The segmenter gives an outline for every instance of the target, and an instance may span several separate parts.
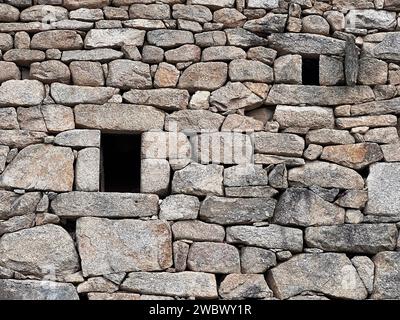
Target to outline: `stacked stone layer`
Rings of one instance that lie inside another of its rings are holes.
[[[0,299],[176,299],[399,299],[400,155],[398,117],[400,110],[400,0],[4,0],[0,2]],[[141,157],[140,193],[101,192],[101,133],[141,134]],[[305,72],[310,62],[317,75]]]

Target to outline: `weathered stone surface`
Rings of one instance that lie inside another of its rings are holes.
[[[17,231],[33,227],[35,223],[35,215],[33,214],[28,214],[30,215],[16,216],[4,221],[0,220],[0,235],[2,235],[6,233],[13,233]]]
[[[275,155],[259,154],[255,154],[254,157],[254,161],[256,164],[271,165],[285,164],[287,167],[293,167],[302,166],[305,164],[305,160],[302,158],[290,157]]]
[[[107,47],[116,48],[120,47],[124,45],[141,46],[144,44],[145,30],[127,29],[93,29],[88,32],[85,39],[85,48],[89,49],[96,48],[105,48]]]
[[[288,177],[290,184],[296,186],[310,186],[315,185],[326,188],[353,189],[363,189],[364,185],[364,181],[361,175],[360,175],[354,170],[334,164],[327,163],[327,162],[316,161],[307,163],[302,167],[294,168],[289,170]]]
[[[185,195],[178,195],[169,196],[163,200],[160,206],[160,210],[159,217],[162,220],[186,220],[197,219],[198,214],[200,206],[200,202],[197,197],[193,196]]]
[[[170,63],[189,62],[196,62],[200,61],[201,55],[201,48],[196,45],[188,44],[177,47],[179,48],[169,50],[165,52],[165,57],[166,61]]]
[[[194,44],[194,38],[192,33],[188,31],[178,30],[160,30],[152,30],[147,33],[147,40],[149,44],[168,49],[169,48],[174,48],[182,45],[189,44]]]
[[[307,143],[311,144],[310,143],[322,145],[351,144],[355,143],[355,139],[349,132],[345,130],[327,129],[319,129],[317,130],[312,130],[307,132],[306,139]]]
[[[100,62],[86,61],[74,61],[70,64],[70,68],[74,85],[85,86],[92,86],[94,87],[103,86],[105,82],[104,77],[102,66]]]
[[[173,10],[172,14],[173,18],[178,19],[183,19],[195,21],[202,23],[204,23],[212,20],[213,17],[211,12],[207,7],[199,5],[191,5],[177,4],[173,6]]]
[[[103,105],[77,105],[74,109],[76,125],[82,128],[99,129],[107,131],[130,132],[142,132],[154,129],[163,129],[164,123],[165,113],[150,106],[144,106],[124,104],[105,104]]]
[[[46,127],[49,132],[59,132],[67,130],[75,129],[75,124],[74,119],[73,110],[69,107],[53,104],[47,104],[40,107]]]
[[[44,52],[39,50],[21,49],[11,49],[6,52],[2,58],[6,61],[13,62],[19,65],[24,66],[29,66],[31,63],[38,62],[45,60],[45,54]]]
[[[399,216],[400,212],[399,208],[400,192],[399,180],[400,174],[400,165],[397,163],[378,163],[370,166],[370,172],[367,179],[368,193],[368,201],[366,209],[366,213],[376,215]]]
[[[150,131],[142,133],[142,140],[141,147],[142,159],[189,159],[191,154],[191,145],[188,138],[184,133],[178,132],[162,132]]]
[[[380,128],[370,129],[364,136],[365,141],[368,142],[381,143],[388,144],[392,143],[394,144],[398,142],[399,142],[399,137],[398,133],[397,128],[393,127],[386,127],[388,128],[383,127],[385,128]]]
[[[221,128],[221,131],[247,132],[260,131],[262,131],[264,126],[263,122],[252,117],[237,115],[239,114],[231,114],[226,117],[226,118]]]
[[[246,54],[244,50],[240,48],[232,46],[219,46],[215,47],[209,47],[204,49],[202,55],[202,60],[205,61],[226,61],[228,62],[232,60],[239,59],[244,59],[246,58]]]
[[[35,106],[33,107],[25,108],[21,107],[17,109],[18,120],[20,124],[20,128],[25,130],[42,131],[46,132],[47,130],[41,111],[39,106]]]
[[[276,205],[276,200],[272,199],[258,198],[226,198],[211,196],[205,199],[201,205],[199,218],[204,221],[224,225],[241,224],[245,224],[262,221],[266,220],[272,216]]]
[[[14,108],[1,108],[0,111],[0,126],[1,130],[8,129],[19,129],[19,126],[17,118],[17,114]]]
[[[218,23],[222,23],[224,28],[231,28],[240,27],[244,24],[246,20],[246,16],[244,15],[239,11],[235,9],[231,8],[224,8],[214,12],[214,16],[213,17],[215,22]]]
[[[272,224],[266,227],[242,226],[234,226],[226,228],[226,242],[232,244],[241,244],[260,247],[268,249],[276,249],[289,250],[293,252],[301,252],[303,248],[303,234],[300,229],[290,228]]]
[[[62,217],[80,217],[91,216],[96,217],[127,218],[142,217],[156,215],[158,212],[158,197],[155,195],[135,194],[125,193],[111,193],[73,192],[60,194],[51,202],[51,207],[54,213]]]
[[[267,186],[247,186],[243,187],[225,187],[225,194],[227,197],[254,198],[271,198],[278,194],[278,191],[271,187]]]
[[[199,243],[194,243],[190,246],[187,263],[189,269],[193,271],[225,274],[232,273],[236,273],[240,272],[240,258],[238,249],[231,245],[222,243],[204,242],[197,242]]]
[[[35,5],[22,11],[20,15],[20,20],[25,22],[34,21],[44,21],[48,20],[55,21],[64,20],[68,19],[68,9],[58,6],[44,5]]]
[[[302,84],[302,57],[299,55],[285,55],[278,58],[274,61],[274,70],[275,82],[277,83],[300,84]]]
[[[325,251],[332,251],[358,253],[374,254],[386,250],[392,250],[396,247],[396,243],[398,235],[397,228],[392,224],[348,224],[340,226],[312,227],[306,229],[305,234],[305,241],[309,247],[319,248]]]
[[[364,168],[369,165],[382,159],[383,158],[383,154],[378,144],[372,143],[361,143],[359,144],[331,146],[324,147],[321,157],[322,160],[326,160],[332,162],[351,168],[356,169],[360,169]]]
[[[242,274],[228,274],[221,283],[219,288],[219,292],[220,296],[224,299],[233,300],[252,299],[256,298],[259,299],[271,297],[273,296],[273,292],[271,290],[268,286],[263,275],[249,274],[244,275]]]
[[[366,86],[345,87],[341,86],[322,87],[314,86],[300,86],[292,85],[278,84],[273,86],[267,100],[267,104],[273,104],[292,105],[303,104],[325,106],[339,105],[368,102],[374,99],[374,95],[372,89]]]
[[[396,143],[398,144],[393,144],[383,145],[381,146],[382,152],[383,152],[385,161],[390,162],[396,162],[400,161],[400,143]]]
[[[2,33],[0,35],[0,50],[5,51],[7,51],[13,48],[13,41],[14,43],[12,36],[8,34]]]
[[[263,99],[258,96],[251,91],[246,86],[239,82],[228,82],[226,85],[212,92],[210,99],[210,105],[220,111],[227,111],[239,109],[245,109],[250,110],[256,108],[262,104]]]
[[[172,132],[214,132],[219,130],[225,118],[221,115],[211,112],[207,110],[183,110],[174,112],[166,116],[165,125],[165,130]]]
[[[41,63],[35,63],[31,64],[30,73],[30,78],[38,80],[44,83],[50,83],[54,82],[69,83],[71,74],[69,69],[66,65],[59,61],[53,60],[45,61]]]
[[[199,90],[215,90],[219,88],[224,85],[227,79],[227,75],[228,67],[226,63],[220,62],[200,62],[202,63],[197,63],[190,66],[184,71],[180,78],[178,85],[179,88],[186,89],[192,92]]]
[[[163,63],[160,63],[155,74],[154,79],[154,86],[157,88],[169,87],[173,88],[177,85],[180,75],[180,71],[173,65],[162,62]]]
[[[29,145],[36,143],[42,143],[46,135],[44,132],[35,132],[23,130],[0,130],[0,145],[7,145],[12,148],[16,148],[20,149],[24,148]]]
[[[109,65],[109,70],[107,80],[107,85],[113,87],[117,87],[123,89],[144,89],[152,87],[152,81],[150,73],[150,65],[138,61],[122,60],[113,60]]]
[[[85,86],[79,86],[69,85],[58,83],[53,83],[51,86],[51,95],[54,100],[59,104],[67,105],[88,104],[103,104],[107,102],[112,96],[118,92],[118,89],[112,88],[91,87]]]
[[[260,34],[267,33],[284,32],[288,16],[287,14],[275,14],[270,12],[262,17],[257,19],[249,20],[244,24],[243,28],[252,32],[258,33]]]
[[[330,253],[321,253],[319,254],[302,254],[295,256],[288,261],[281,264],[269,271],[268,276],[269,283],[276,297],[280,299],[286,299],[297,295],[305,291],[311,291],[320,292],[326,295],[337,298],[352,299],[360,300],[367,298],[367,292],[356,270],[349,259],[344,254]]]
[[[0,241],[0,265],[9,268],[27,276],[32,276],[37,278],[48,277],[55,277],[51,280],[56,280],[68,274],[72,274],[79,270],[79,266],[78,255],[74,246],[73,240],[65,230],[59,226],[50,224],[3,235]]]
[[[345,208],[347,208],[360,209],[364,207],[368,199],[368,195],[367,191],[355,190],[349,190],[342,194],[341,194],[339,198],[337,199],[335,203]]]
[[[83,50],[79,50],[63,51],[61,60],[64,62],[79,61],[95,61],[104,62],[116,59],[119,59],[123,57],[123,53],[119,51],[113,49],[103,48],[105,49],[99,48],[101,49]]]
[[[233,7],[235,3],[235,1],[233,0],[189,0],[188,3],[190,5],[203,5],[208,7],[214,10],[217,9],[228,7]]]
[[[77,129],[75,130],[71,130],[62,132],[57,135],[54,140],[54,143],[61,146],[67,146],[76,148],[95,147],[100,147],[100,132],[101,131],[97,130]]]
[[[138,292],[144,294],[166,295],[182,297],[193,297],[201,299],[214,299],[218,297],[215,275],[198,272],[189,272],[172,273],[154,273],[140,272],[130,273],[127,279],[122,284],[121,289],[131,292]]]
[[[77,50],[83,48],[83,43],[82,39],[78,33],[74,31],[64,30],[52,30],[38,33],[33,36],[31,42],[31,48],[34,49],[44,50],[49,49],[72,50]]]
[[[165,195],[168,193],[170,178],[170,173],[171,169],[168,161],[164,159],[142,159],[141,163],[140,184],[140,193],[151,193],[161,195],[159,196]]]
[[[269,250],[264,249],[255,247],[242,247],[241,252],[241,267],[242,273],[250,274],[253,273],[265,273],[269,269],[277,264],[276,257],[275,253]]]
[[[345,44],[344,41],[320,35],[301,33],[302,34],[294,33],[273,33],[269,39],[269,47],[276,50],[281,53],[288,54],[313,55],[335,55],[344,56]]]
[[[367,42],[364,47],[364,50],[369,53],[374,57],[381,59],[385,59],[394,61],[398,62],[400,61],[400,57],[398,49],[399,49],[398,43],[399,36],[398,32],[390,32],[388,33],[378,33],[370,37],[372,38],[366,38]],[[371,43],[368,41],[371,40]]]
[[[100,183],[100,148],[85,148],[78,152],[78,156],[76,161],[75,170],[75,189],[79,191],[99,191]]]
[[[316,129],[323,128],[330,128],[334,127],[334,116],[332,108],[314,107],[307,107],[285,106],[277,106],[274,115],[274,120],[277,121],[282,128],[287,128],[291,127]]]
[[[190,221],[178,221],[172,225],[172,229],[173,235],[175,240],[181,240],[202,241],[223,242],[225,235],[225,231],[223,227],[219,225],[206,223],[198,220],[192,220]]]
[[[45,92],[43,84],[36,80],[10,80],[2,83],[0,87],[0,106],[26,106],[37,105],[41,104],[45,96]]]
[[[247,81],[254,82],[269,83],[273,82],[273,69],[269,66],[259,61],[248,60],[242,59],[237,60],[233,60],[229,65],[229,77],[231,81],[235,81],[242,82]]]
[[[77,288],[78,293],[99,292],[107,292],[111,293],[116,291],[118,290],[118,286],[112,282],[102,277],[93,277],[84,282],[79,284]]]
[[[84,276],[89,276],[102,275],[117,272],[144,271],[154,271],[166,269],[172,265],[171,231],[168,223],[160,221],[120,220],[111,220],[98,218],[84,217],[77,220],[77,239],[80,256],[82,260],[82,270]],[[109,250],[112,245],[113,250]]]
[[[268,172],[259,165],[248,164],[246,165],[240,165],[229,167],[224,170],[224,185],[227,186],[264,186],[268,185]]]
[[[187,258],[189,250],[189,244],[183,241],[174,241],[173,244],[174,265],[176,271],[181,272],[186,270],[187,266]]]
[[[223,188],[222,184],[223,178],[223,167],[215,164],[204,165],[193,163],[187,166],[183,169],[175,172],[172,181],[172,192],[202,196],[209,194],[214,195],[223,195]]]
[[[168,4],[147,4],[137,3],[132,5],[131,5],[129,9],[129,15],[131,19],[137,19],[135,18],[144,19],[169,19],[170,17],[170,8]]]
[[[23,148],[9,165],[0,177],[0,185],[4,187],[25,189],[32,190],[47,190],[63,192],[72,190],[73,178],[73,164],[74,158],[71,148],[57,147],[49,145],[38,144]]]
[[[392,126],[396,126],[397,121],[397,117],[393,115],[379,115],[377,116],[362,116],[358,117],[340,118],[336,118],[336,125],[341,129],[347,129],[357,127],[379,127]]]
[[[382,10],[365,9],[367,10],[350,10],[346,17],[346,23],[354,28],[365,29],[371,29],[390,30],[395,28],[396,22],[396,16],[395,12],[391,12]]]
[[[345,77],[343,62],[341,59],[336,58],[322,55],[319,62],[319,81],[320,85],[324,85],[329,86],[339,85],[344,83]]]
[[[256,9],[259,8],[271,10],[279,7],[279,1],[275,0],[249,0],[248,3],[248,8],[252,9]]]
[[[2,71],[1,75],[0,76],[0,83],[10,80],[19,80],[21,77],[21,73],[19,69],[15,63],[11,62],[0,61],[0,67]]]
[[[140,90],[133,89],[123,94],[123,98],[127,101],[134,104],[144,105],[148,105],[167,110],[177,110],[186,109],[189,102],[189,95],[188,91],[179,89],[165,88],[160,89]]]
[[[0,5],[0,21],[5,22],[13,22],[18,21],[20,14],[19,10],[11,5],[2,3]]]
[[[381,252],[372,258],[375,266],[375,274],[374,289],[371,298],[374,299],[399,299],[400,295],[399,287],[400,279],[398,271],[400,264],[400,252]]]
[[[380,115],[389,113],[396,114],[400,114],[400,98],[392,98],[394,99],[380,101],[376,101],[362,104],[354,105],[351,108],[351,114],[355,116],[362,115]]]
[[[217,132],[215,133],[203,133],[194,137],[191,139],[192,149],[192,157],[196,162],[206,164],[210,163],[221,164],[242,164],[251,163],[252,159],[253,149],[250,136],[244,134],[232,132]]]
[[[324,200],[313,192],[307,189],[301,188],[291,188],[286,190],[284,194],[280,198],[277,204],[273,218],[274,222],[282,225],[305,226],[323,225],[344,224],[345,210]]]
[[[293,156],[302,156],[305,144],[304,139],[298,136],[293,134],[281,133],[257,132],[254,135],[254,146],[255,152],[268,154],[272,155]]]
[[[374,264],[371,260],[371,259],[366,256],[356,256],[351,259],[352,263],[355,267],[368,292],[370,294],[372,293],[374,286],[374,278],[375,268]]]
[[[0,299],[3,300],[79,300],[79,297],[74,286],[71,284],[46,281],[26,280],[15,280],[11,279],[1,280],[0,278]]]
[[[105,6],[110,4],[110,0],[64,0],[63,4],[67,9],[72,10],[78,9],[81,8],[88,8],[92,9],[97,8],[101,8]]]
[[[225,31],[227,39],[227,43],[232,46],[235,46],[243,48],[247,48],[257,46],[264,46],[268,45],[268,40],[255,34],[255,33],[249,31],[241,28],[235,28],[233,29],[226,29]]]

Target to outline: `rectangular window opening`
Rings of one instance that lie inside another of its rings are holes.
[[[302,75],[303,85],[318,85],[320,84],[319,73],[319,58],[315,59],[303,58],[302,67]]]
[[[101,183],[101,191],[106,192],[129,192],[136,193],[140,192],[140,180],[141,158],[141,135],[109,134],[102,134],[101,141],[102,158]]]

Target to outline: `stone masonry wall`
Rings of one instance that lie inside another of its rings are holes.
[[[1,0],[0,11],[0,299],[400,299],[400,257],[398,235],[400,224],[400,149],[398,119],[400,112],[400,0]],[[141,134],[140,193],[102,192],[102,134]]]

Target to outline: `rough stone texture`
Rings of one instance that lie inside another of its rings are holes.
[[[130,103],[141,105],[147,105],[152,106],[163,109],[170,110],[175,110],[186,109],[189,101],[189,93],[185,90],[175,89],[171,89],[161,88],[163,89],[141,90],[131,90],[123,95],[124,99]],[[136,83],[136,80],[133,81]]]
[[[303,127],[313,129],[326,128],[330,128],[334,126],[334,117],[333,112],[331,108],[313,107],[305,107],[283,106],[277,106],[275,111],[274,118],[279,124],[281,128],[298,127],[296,128]]]
[[[155,271],[165,269],[172,265],[172,256],[171,235],[169,224],[159,221],[121,220],[111,220],[98,218],[84,217],[77,220],[77,239],[79,251],[82,261],[82,270],[84,276],[90,276],[103,275],[115,272],[146,271]],[[112,244],[113,250],[108,250]]]
[[[374,225],[362,224],[346,224],[348,225],[336,226],[310,227],[305,230],[305,240],[308,246],[314,248],[318,248],[328,251],[373,254],[387,250],[393,250],[396,246],[398,234],[396,226],[391,224],[378,224]]]
[[[100,183],[99,179],[100,173],[100,150],[97,148],[86,148],[78,152],[78,155],[76,163],[75,180],[75,186],[76,190],[83,191],[99,191]]]
[[[79,269],[78,255],[72,239],[62,227],[53,225],[45,225],[29,229],[19,231],[9,234],[3,235],[0,241],[0,265],[9,268],[27,276],[32,276],[39,279],[45,276],[54,278],[53,280],[58,279],[68,274],[72,274]]]
[[[45,93],[43,84],[36,80],[10,80],[3,83],[0,87],[0,106],[26,106],[37,105],[41,104],[44,98]]]
[[[87,216],[102,217],[116,217],[120,218],[139,217],[151,216],[158,213],[158,197],[155,195],[120,193],[102,193],[82,192],[60,193],[51,203],[51,207],[54,213],[62,217],[83,217]]]
[[[400,283],[399,275],[397,271],[399,266],[400,260],[400,252],[388,252],[390,251],[378,253],[375,257],[374,255],[373,261],[375,266],[375,274],[374,289],[371,297],[374,299],[399,299],[400,295],[399,288],[399,281]]]
[[[200,206],[200,203],[197,197],[193,196],[183,195],[171,195],[163,200],[160,206],[160,210],[159,217],[162,220],[189,220],[197,218]]]
[[[173,235],[175,240],[185,240],[198,241],[196,242],[203,241],[222,242],[225,237],[225,231],[223,227],[219,225],[215,224],[210,224],[202,222],[198,220],[191,221],[181,221],[177,222],[172,225],[172,229]]]
[[[264,132],[260,133],[255,133],[254,138],[255,152],[259,153],[263,153],[272,155],[293,156],[300,156],[303,154],[304,146],[304,140],[300,137],[296,135],[284,133],[275,133]]]
[[[344,254],[330,253],[324,253],[320,254],[301,254],[294,257],[288,261],[283,263],[269,271],[268,277],[270,286],[276,296],[281,299],[286,299],[297,295],[305,291],[313,291],[320,292],[329,296],[339,298],[360,300],[367,298],[367,292],[356,270],[349,260]]]
[[[190,91],[205,90],[214,90],[219,88],[224,85],[227,79],[227,75],[228,67],[226,63],[218,62],[209,62],[205,63],[197,63],[192,65],[185,70],[181,76],[178,85],[179,88],[186,89]]]
[[[272,297],[273,294],[271,289],[268,287],[267,283],[262,275],[255,275],[248,274],[244,275],[240,274],[230,274],[223,280],[220,286],[219,291],[220,296],[224,299],[233,300],[237,300],[255,298],[261,299],[264,298]]]
[[[16,156],[0,177],[0,185],[4,187],[18,188],[32,190],[50,190],[63,192],[72,190],[73,179],[74,175],[73,170],[73,164],[74,158],[71,148],[58,147],[47,145],[38,144],[26,147]]]
[[[323,225],[344,224],[345,210],[331,203],[326,201],[310,190],[302,188],[291,188],[286,190],[284,194],[280,198],[277,204],[273,218],[274,222],[282,225],[303,226]]]

